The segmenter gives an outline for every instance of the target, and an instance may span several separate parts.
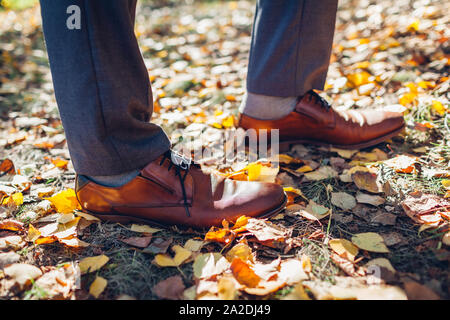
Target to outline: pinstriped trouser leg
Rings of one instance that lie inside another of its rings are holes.
[[[253,93],[271,96],[285,97],[302,95],[310,89],[323,89],[329,63],[334,32],[337,6],[338,0],[258,0],[255,15],[253,28],[247,80],[247,90]]]
[[[43,26],[56,97],[74,167],[78,174],[93,175],[114,175],[133,170],[144,166],[170,148],[170,142],[161,128],[149,122],[153,109],[151,90],[147,70],[143,61],[134,32],[134,23],[136,0],[41,0],[41,7]],[[68,29],[66,22],[70,16],[67,12],[67,8],[72,5],[76,6],[80,9],[81,29]]]

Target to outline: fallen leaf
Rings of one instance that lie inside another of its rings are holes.
[[[195,258],[193,265],[194,276],[199,279],[208,279],[214,276],[216,276],[222,273],[230,267],[230,264],[225,257],[224,257],[219,253],[207,253],[199,255]]]
[[[13,205],[18,206],[22,205],[24,200],[23,195],[21,192],[18,192],[14,193],[10,196],[3,199],[2,204],[3,205]]]
[[[132,237],[124,239],[121,239],[121,241],[129,245],[141,248],[144,248],[148,246],[149,245],[152,238],[152,236],[148,236],[144,237]]]
[[[89,293],[97,299],[99,297],[106,287],[108,282],[103,277],[97,276],[90,286],[89,289]]]
[[[377,258],[371,260],[366,263],[366,266],[377,266],[382,267],[387,269],[393,273],[397,272],[396,271],[393,267],[389,260],[385,258]]]
[[[0,162],[0,181],[8,181],[12,179],[12,178],[16,173],[16,171],[12,160],[8,159],[5,159]]]
[[[302,283],[297,283],[299,284],[295,285],[293,289],[289,294],[282,298],[282,300],[311,300],[311,299],[307,293]]]
[[[36,266],[24,263],[16,263],[9,266],[4,269],[4,274],[8,277],[12,278],[13,281],[22,289],[31,283],[31,281],[41,276],[43,272],[38,268]]]
[[[358,152],[358,150],[354,150],[340,149],[332,147],[330,150],[331,152],[335,152],[340,156],[346,159],[351,159],[354,154]]]
[[[89,221],[100,221],[100,219],[92,215],[88,214],[84,212],[76,212],[76,216],[79,216]]]
[[[442,220],[442,216],[438,212],[446,208],[450,208],[450,201],[447,200],[435,195],[420,192],[417,194],[410,193],[406,198],[401,204],[405,212],[410,218],[419,223],[424,224],[431,224],[437,226]]]
[[[383,189],[381,185],[377,180],[377,174],[371,172],[365,171],[357,171],[353,173],[352,172],[351,177],[353,181],[358,188],[359,189],[371,192],[372,193],[380,193],[384,190]]]
[[[235,300],[237,296],[237,290],[235,282],[235,280],[228,277],[223,277],[219,279],[217,287],[218,291],[218,296],[220,300]]]
[[[356,195],[356,200],[358,203],[362,203],[369,204],[374,206],[378,206],[384,203],[385,201],[386,200],[382,197],[375,195],[370,195],[365,193],[359,192]]]
[[[189,250],[193,252],[195,252],[200,251],[200,250],[204,244],[204,242],[202,241],[190,239],[184,244],[184,248]]]
[[[292,285],[301,281],[308,279],[309,277],[304,271],[302,262],[298,259],[293,258],[281,261],[279,275],[278,273],[278,278],[284,282],[288,285]]]
[[[262,242],[275,240],[278,241],[283,241],[288,235],[288,231],[280,226],[274,224],[269,221],[262,220],[260,219],[250,218],[245,226],[246,231],[250,232],[254,236],[255,236],[257,240]]]
[[[156,255],[154,259],[154,263],[161,267],[177,267],[186,262],[186,260],[190,258],[192,254],[192,252],[178,245],[174,245],[172,248],[175,254],[174,257],[172,257],[166,254],[160,254]]]
[[[143,250],[144,253],[149,253],[153,254],[166,253],[167,250],[172,242],[172,238],[167,239],[159,238],[155,238],[150,245]]]
[[[323,166],[318,169],[312,172],[305,173],[304,175],[308,180],[312,181],[316,181],[337,177],[338,173],[330,166]]]
[[[350,277],[335,277],[336,284],[335,285],[325,282],[316,280],[314,281],[304,281],[303,285],[309,289],[315,297],[316,299],[323,300],[356,300],[406,300],[407,298],[406,293],[400,288],[395,286],[381,285],[374,285],[368,286]]]
[[[376,233],[372,232],[368,232],[364,233],[355,234],[351,239],[353,243],[360,249],[372,252],[384,253],[388,253],[389,251],[385,244],[382,236]]]
[[[434,100],[432,102],[431,109],[435,112],[439,114],[441,116],[445,115],[446,111],[447,113],[447,109],[440,101]]]
[[[252,288],[256,287],[259,283],[261,279],[261,278],[256,275],[254,271],[250,268],[250,266],[239,258],[235,258],[232,262],[230,267],[233,274],[233,275],[238,282],[248,287]]]
[[[240,258],[242,261],[246,262],[248,261],[253,262],[254,259],[253,256],[251,248],[246,244],[244,243],[238,243],[232,248],[227,252],[226,256],[225,256],[228,261],[231,262],[236,258]]]
[[[20,260],[21,256],[18,254],[12,251],[8,251],[10,252],[0,253],[0,269],[4,269],[5,267],[14,263],[16,263]]]
[[[185,287],[181,276],[177,275],[161,281],[155,285],[152,289],[153,293],[161,299],[178,300],[183,298],[183,292],[185,291]]]
[[[413,157],[405,155],[399,155],[394,158],[387,160],[383,161],[383,164],[393,169],[397,172],[402,173],[416,173],[415,163],[417,163],[418,159],[417,157]]]
[[[309,214],[310,215],[319,220],[324,218],[331,214],[331,209],[328,208],[316,203],[312,200],[310,200],[307,207],[299,213],[302,215],[307,219]],[[305,213],[308,214],[308,215],[303,214]]]
[[[355,198],[351,195],[347,193],[343,192],[332,192],[331,195],[331,203],[336,206],[344,210],[349,210],[355,207],[356,206],[356,202]]]
[[[80,272],[83,274],[93,272],[100,269],[101,268],[109,261],[109,258],[105,255],[98,255],[100,256],[87,257],[81,260],[79,263]]]
[[[41,232],[37,229],[31,224],[29,224],[29,226],[27,236],[27,241],[33,242],[38,239],[41,235]]]
[[[381,210],[376,211],[378,212],[373,213],[373,214],[370,221],[372,223],[377,223],[383,225],[395,225],[397,216],[396,215],[381,211]]]
[[[0,230],[18,231],[22,231],[23,229],[23,223],[12,219],[7,219],[0,221]]]
[[[345,239],[331,239],[328,244],[331,248],[341,257],[353,262],[355,258],[359,251],[357,246],[356,246],[351,242]]]
[[[71,213],[75,210],[77,209],[81,209],[81,207],[78,202],[75,192],[73,189],[68,189],[58,193],[47,199],[45,200],[49,200],[59,213]]]
[[[147,225],[142,225],[132,224],[131,228],[129,229],[132,231],[142,233],[151,233],[149,234],[155,233],[163,230],[155,228],[153,228]]]

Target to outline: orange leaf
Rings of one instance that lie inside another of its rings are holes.
[[[39,245],[40,244],[47,244],[52,243],[58,240],[57,239],[55,236],[49,236],[47,237],[42,237],[38,239],[35,240],[34,243]]]
[[[67,169],[68,161],[60,158],[55,158],[57,159],[52,159],[51,162],[57,167],[61,169]]]
[[[235,237],[235,235],[231,230],[227,229],[221,229],[214,227],[212,227],[207,233],[204,240],[207,241],[211,241],[228,244],[229,243],[233,241]]]
[[[6,159],[0,162],[0,176],[9,175],[13,175],[17,172],[15,172],[15,168],[13,163],[10,159]]]
[[[250,267],[249,265],[244,262],[239,258],[234,258],[232,263],[231,266],[231,270],[234,276],[238,282],[246,286],[251,288],[256,287],[259,283],[261,279]]]
[[[0,221],[0,228],[1,230],[18,231],[22,231],[23,229],[23,223],[20,222],[15,220],[9,219],[5,219],[7,220]]]

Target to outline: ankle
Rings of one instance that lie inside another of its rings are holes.
[[[239,109],[240,112],[246,115],[251,117],[256,118],[263,120],[270,120],[282,118],[288,115],[294,110],[296,105],[298,101],[298,97],[282,97],[268,96],[247,92],[245,96]]]
[[[98,184],[109,187],[119,187],[123,185],[124,185],[132,180],[139,174],[140,170],[135,170],[127,172],[118,175],[102,176],[88,176],[88,178]]]

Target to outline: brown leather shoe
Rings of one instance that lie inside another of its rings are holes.
[[[271,129],[279,129],[280,149],[285,149],[292,144],[308,143],[335,147],[345,149],[360,149],[372,146],[382,142],[396,135],[404,129],[404,119],[402,114],[381,109],[369,110],[358,110],[336,111],[317,93],[312,90],[301,97],[293,112],[284,118],[273,120],[261,120],[241,114],[238,125],[244,129],[267,129],[269,134]]]
[[[164,226],[171,225],[188,226],[196,228],[206,228],[220,225],[223,218],[233,222],[241,215],[262,218],[267,218],[284,209],[286,198],[282,187],[274,183],[238,181],[232,180],[214,173],[208,174],[203,172],[198,164],[193,163],[172,151],[168,151],[157,159],[146,166],[135,179],[120,187],[108,187],[97,184],[86,177],[81,175],[77,176],[76,183],[76,194],[83,209],[102,219],[125,223],[130,222],[138,222],[151,223]]]

